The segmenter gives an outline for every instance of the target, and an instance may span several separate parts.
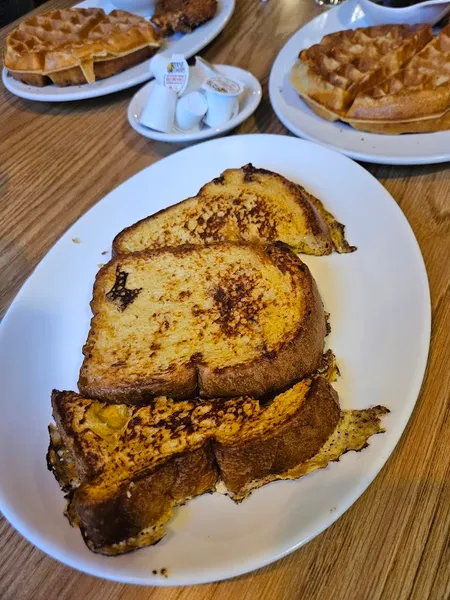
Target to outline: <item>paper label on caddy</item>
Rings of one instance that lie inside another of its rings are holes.
[[[202,87],[205,91],[213,92],[225,96],[237,96],[241,94],[242,90],[241,85],[237,82],[228,78],[218,76],[220,77],[215,77],[209,78],[205,81]]]
[[[167,67],[167,71],[164,77],[164,86],[176,92],[180,95],[183,92],[187,85],[189,77],[189,68],[185,58],[181,55],[173,55]]]

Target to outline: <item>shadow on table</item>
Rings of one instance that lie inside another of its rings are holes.
[[[376,177],[380,179],[400,179],[413,178],[436,174],[440,174],[440,178],[450,179],[450,172],[448,168],[448,163],[444,163],[425,165],[403,165],[399,166],[391,165],[381,165],[361,162],[361,165]]]

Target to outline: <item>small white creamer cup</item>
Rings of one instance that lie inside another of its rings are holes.
[[[183,55],[175,54],[168,56],[164,54],[157,54],[150,60],[150,72],[153,76],[158,84],[174,90],[180,96],[184,93],[188,84],[190,76],[190,69]]]
[[[141,113],[139,120],[141,124],[152,129],[165,133],[171,133],[173,130],[177,100],[177,93],[172,89],[162,86],[155,82],[150,91],[150,95],[144,108]]]
[[[198,91],[194,91],[182,96],[178,101],[176,108],[176,116],[175,123],[177,128],[181,130],[190,130],[198,127],[201,121],[208,109],[208,105],[205,96]]]
[[[204,123],[210,127],[214,128],[219,127],[231,119],[239,111],[239,104],[238,97],[243,91],[242,87],[240,83],[223,76],[215,76],[207,79],[203,84],[202,89],[205,94],[208,105],[208,110],[204,119]]]
[[[169,63],[167,66],[167,70],[164,76],[164,86],[175,90],[179,97],[183,94],[188,84],[189,78],[189,67],[187,62],[183,55],[173,54]]]

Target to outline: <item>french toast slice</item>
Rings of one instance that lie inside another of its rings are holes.
[[[85,542],[92,551],[109,555],[120,554],[155,543],[165,535],[165,523],[170,520],[174,508],[191,498],[217,488],[239,503],[254,489],[275,479],[294,479],[336,460],[346,451],[363,449],[371,435],[382,431],[379,418],[389,411],[381,407],[360,411],[340,411],[336,393],[323,376],[302,381],[264,405],[257,400],[247,397],[209,401],[192,400],[175,402],[164,397],[158,398],[153,405],[138,406],[105,404],[70,392],[52,392],[52,405],[56,426],[50,425],[50,445],[47,457],[48,465],[66,493],[68,501],[66,513],[72,525],[80,527]]]
[[[88,397],[113,402],[135,403],[146,402],[161,394],[177,399],[196,397],[231,397],[245,394],[258,397],[276,393],[315,371],[321,359],[326,331],[326,322],[322,302],[315,282],[307,266],[286,246],[280,243],[267,245],[220,242],[204,246],[182,246],[117,256],[99,271],[94,285],[91,328],[83,350],[84,358],[78,385],[80,392]]]
[[[339,252],[350,252],[356,249],[347,243],[344,234],[344,227],[323,207],[322,203],[297,184],[276,173],[249,164],[239,169],[229,169],[202,187],[198,194],[136,223],[120,232],[113,241],[113,254],[120,254],[167,246],[175,246],[187,243],[202,244],[225,240],[263,243],[281,241],[287,244],[296,252],[314,255],[329,255],[334,248]]]

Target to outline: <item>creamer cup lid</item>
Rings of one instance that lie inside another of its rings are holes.
[[[236,81],[223,76],[218,76],[214,77],[209,77],[203,84],[201,88],[208,92],[212,92],[222,96],[234,97],[240,95],[243,91],[240,83]]]
[[[167,65],[163,83],[164,87],[168,88],[176,92],[179,96],[184,92],[189,80],[189,67],[186,60],[183,55],[173,54],[170,61]]]

